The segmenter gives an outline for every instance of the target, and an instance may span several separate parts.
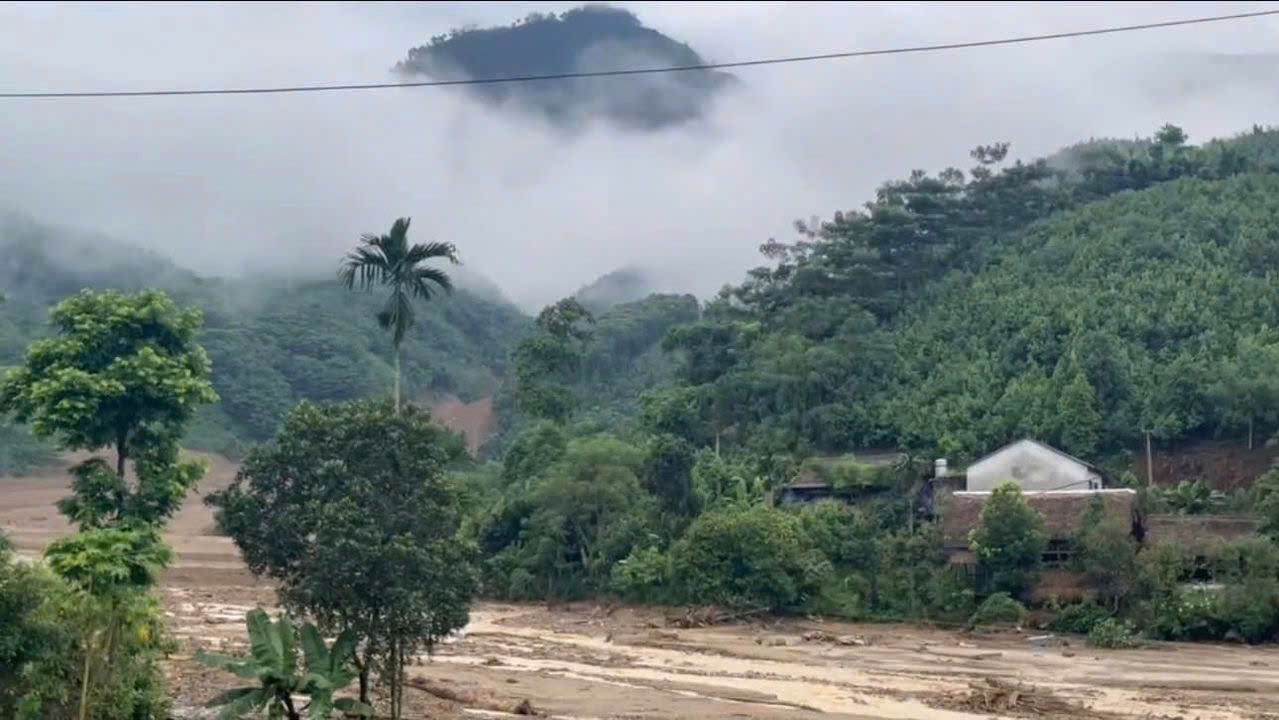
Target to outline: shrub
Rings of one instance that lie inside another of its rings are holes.
[[[671,562],[669,557],[654,547],[633,550],[629,555],[614,566],[612,572],[612,588],[626,599],[641,602],[655,602],[668,595],[671,572]]]
[[[1028,611],[1023,605],[1004,592],[998,592],[989,596],[978,608],[969,621],[971,626],[1004,624],[1021,625],[1028,617]]]
[[[1218,592],[1214,600],[1214,613],[1225,638],[1230,632],[1249,642],[1261,642],[1271,640],[1279,636],[1279,582],[1272,578],[1251,578],[1240,584],[1227,586]]]
[[[738,508],[718,510],[700,516],[671,550],[673,585],[686,602],[710,603],[733,607],[763,607],[771,610],[796,609],[814,596],[830,572],[830,564],[822,554],[811,547],[798,518],[782,511],[757,506],[745,509]]]
[[[1094,624],[1088,633],[1088,646],[1110,649],[1131,649],[1141,646],[1141,641],[1139,636],[1131,622],[1119,620],[1115,618],[1106,618]]]
[[[1050,629],[1059,632],[1082,634],[1088,634],[1099,623],[1110,618],[1110,613],[1098,605],[1090,603],[1079,603],[1066,606],[1050,624]]]
[[[39,564],[20,563],[0,549],[0,657],[0,717],[16,720],[59,720],[75,716],[83,662],[79,628],[95,620],[101,608],[84,594],[75,592],[69,584]],[[167,702],[159,656],[170,648],[155,602],[146,597],[130,609],[127,628],[119,634],[120,650],[105,683],[93,687],[91,702],[94,720],[129,720],[167,717]]]
[[[1215,617],[1213,591],[1194,588],[1179,588],[1153,601],[1150,631],[1157,637],[1168,640],[1202,640],[1219,638],[1225,633]]]

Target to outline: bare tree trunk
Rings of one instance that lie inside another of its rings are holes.
[[[1250,415],[1248,422],[1248,449],[1253,451],[1254,447],[1254,422],[1252,417]]]
[[[401,352],[398,344],[394,350],[395,357],[394,360],[395,371],[394,392],[394,413],[398,416],[400,407],[401,391],[400,387],[401,383]]]
[[[354,661],[359,674],[359,696],[360,702],[371,706],[371,701],[369,697],[370,687],[370,676],[372,664],[371,659],[367,653],[363,661],[361,661],[358,652],[353,652]]]
[[[125,435],[121,433],[117,447],[117,464],[116,466],[117,476],[123,480],[125,475],[125,470],[127,454],[124,445],[127,439]]]
[[[90,682],[90,670],[93,653],[92,652],[91,642],[86,642],[84,650],[85,653],[80,702],[79,715],[79,720],[86,720],[88,713],[88,697]]]

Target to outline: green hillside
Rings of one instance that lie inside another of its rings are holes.
[[[1168,125],[1153,138],[1125,142],[1093,141],[1033,163],[1006,163],[1006,144],[977,148],[974,169],[913,174],[885,185],[867,205],[800,232],[796,242],[769,241],[763,249],[771,262],[709,303],[699,321],[673,330],[664,343],[679,361],[678,384],[647,398],[657,429],[676,427],[695,445],[719,439],[763,457],[845,452],[861,447],[898,447],[971,458],[1027,433],[1084,455],[1111,454],[1133,446],[1148,432],[1159,441],[1269,434],[1279,428],[1279,417],[1272,409],[1279,387],[1266,370],[1279,356],[1279,285],[1273,271],[1279,253],[1279,132],[1258,129],[1230,140],[1191,146],[1179,129]]]
[[[105,238],[47,226],[19,217],[9,217],[0,226],[0,250],[5,258],[0,276],[8,300],[0,309],[0,365],[18,363],[31,339],[44,332],[49,305],[83,287],[133,289],[151,286],[168,291],[181,304],[200,306],[205,316],[201,341],[214,363],[214,384],[222,403],[201,414],[187,444],[200,449],[237,453],[244,445],[271,436],[283,414],[300,399],[341,400],[388,392],[393,382],[389,339],[372,318],[381,301],[377,294],[352,294],[340,288],[334,278],[217,280],[199,277],[160,257]],[[508,344],[527,330],[530,321],[512,305],[461,291],[421,306],[417,324],[405,342],[404,380],[407,397],[423,401],[451,393],[467,402],[494,393],[504,377]]]
[[[411,49],[394,70],[402,75],[448,80],[607,71],[624,68],[698,65],[709,62],[690,47],[642,24],[632,12],[603,5],[589,5],[557,15],[535,13],[506,27],[466,28],[431,38],[428,44]],[[580,78],[534,83],[476,85],[466,88],[476,97],[494,105],[508,101],[539,114],[561,128],[575,127],[589,117],[601,117],[628,129],[657,130],[699,118],[716,94],[734,81],[733,76],[718,72],[684,72],[665,75],[611,79]]]

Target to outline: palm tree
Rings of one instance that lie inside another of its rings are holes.
[[[381,328],[391,331],[395,366],[394,407],[398,414],[400,405],[400,377],[401,343],[415,319],[412,303],[413,298],[428,300],[440,291],[452,292],[452,284],[448,275],[441,270],[423,265],[429,260],[444,258],[457,265],[456,247],[452,244],[436,242],[409,245],[407,235],[411,218],[398,218],[389,233],[381,236],[362,234],[359,245],[343,259],[338,279],[349,289],[371,290],[373,285],[382,285],[391,289],[386,304],[376,317]]]

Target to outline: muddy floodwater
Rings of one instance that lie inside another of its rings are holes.
[[[1203,720],[1279,720],[1279,648],[1226,645],[1162,644],[1135,651],[1101,651],[1086,647],[1081,638],[1057,636],[1031,641],[1032,632],[985,634],[894,625],[854,625],[805,619],[753,620],[709,627],[673,627],[661,610],[584,604],[560,607],[479,603],[469,626],[413,665],[407,699],[411,718],[513,717],[513,711],[565,718],[780,718],[970,719],[995,717],[1132,718]],[[198,498],[192,498],[174,521],[169,536],[179,555],[161,587],[168,622],[182,649],[168,664],[175,697],[185,716],[222,689],[236,685],[235,677],[201,667],[190,659],[196,650],[246,650],[243,619],[249,608],[273,606],[274,590],[246,573],[230,540],[210,535],[212,520]],[[48,541],[69,530],[51,505],[66,493],[66,475],[55,471],[44,477],[0,480],[0,525],[24,552],[34,556]],[[226,485],[234,466],[218,460],[203,492]]]

